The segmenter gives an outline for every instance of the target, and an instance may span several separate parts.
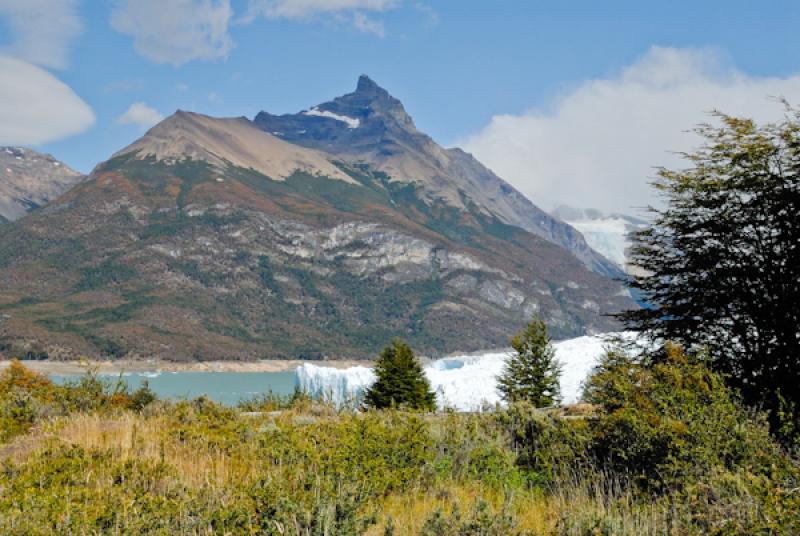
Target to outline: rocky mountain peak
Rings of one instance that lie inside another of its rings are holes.
[[[383,88],[381,87],[366,74],[362,74],[359,78],[357,84],[356,93],[361,94],[379,95],[384,95],[388,96],[388,92]]]
[[[344,116],[357,118],[368,127],[379,125],[385,129],[391,129],[416,132],[416,128],[411,118],[406,111],[401,101],[393,96],[366,75],[361,75],[354,92],[336,98],[332,101],[318,105],[311,109],[330,111]]]
[[[253,121],[259,128],[291,143],[324,151],[344,160],[367,163],[399,182],[410,183],[421,189],[423,198],[431,202],[443,201],[456,208],[466,210],[469,204],[507,224],[518,226],[569,250],[593,270],[604,274],[619,275],[619,270],[614,265],[591,249],[577,230],[545,213],[519,192],[470,155],[456,149],[445,149],[417,129],[401,102],[367,76],[361,75],[355,91],[296,114],[273,115],[267,112],[260,112]],[[465,196],[471,203],[464,204]]]
[[[34,209],[57,197],[83,179],[83,175],[47,154],[21,147],[0,147],[0,221],[18,219]]]

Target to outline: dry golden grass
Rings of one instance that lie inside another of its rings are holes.
[[[445,488],[431,490],[413,489],[401,494],[392,495],[382,504],[379,523],[366,534],[372,536],[381,536],[390,517],[394,525],[395,534],[402,536],[418,535],[426,519],[439,510],[450,516],[456,507],[462,513],[473,511],[480,500],[488,503],[492,511],[499,512],[506,506],[515,519],[518,529],[535,534],[550,534],[554,530],[558,515],[556,505],[539,492],[519,493],[506,498],[503,491],[471,483],[467,484],[450,485]]]
[[[180,481],[187,486],[221,488],[235,482],[241,483],[250,481],[256,473],[257,466],[240,455],[230,456],[220,449],[197,449],[168,435],[165,431],[169,425],[164,417],[145,417],[132,413],[125,413],[118,416],[106,416],[94,414],[81,414],[44,423],[30,433],[20,437],[4,447],[5,456],[0,451],[0,458],[7,458],[16,463],[22,463],[30,456],[56,443],[75,445],[85,448],[111,452],[115,458],[121,461],[132,459],[159,461],[175,468]]]

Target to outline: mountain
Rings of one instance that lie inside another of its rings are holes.
[[[435,196],[419,181],[397,181],[373,164],[301,145],[268,133],[244,118],[220,119],[179,111],[95,168],[87,180],[24,219],[0,226],[0,352],[64,358],[102,355],[133,358],[220,359],[370,357],[395,336],[404,337],[415,349],[431,355],[506,346],[509,338],[534,314],[542,315],[558,338],[616,329],[616,322],[601,313],[634,306],[618,282],[591,271],[566,249],[503,220],[485,206],[465,196],[459,206]]]
[[[552,213],[555,217],[579,230],[591,247],[613,262],[627,273],[632,273],[633,267],[628,264],[628,256],[632,242],[630,238],[631,233],[649,226],[645,220],[628,215],[617,213],[605,213],[595,209],[579,209],[563,205],[555,209]]]
[[[470,154],[458,148],[446,149],[418,130],[400,102],[368,77],[361,75],[355,91],[296,114],[276,115],[261,111],[253,121],[265,131],[292,143],[328,152],[348,161],[362,162],[386,174],[392,182],[419,185],[422,197],[429,202],[442,202],[465,211],[472,204],[488,217],[496,217],[503,223],[520,227],[568,250],[593,271],[607,275],[620,275],[618,268],[589,247],[579,232],[541,210],[522,194],[483,165]]]
[[[47,154],[43,154],[23,147],[0,147],[0,223],[15,220],[55,198],[82,180],[84,176]]]

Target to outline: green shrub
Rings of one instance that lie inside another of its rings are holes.
[[[526,474],[531,483],[541,485],[549,484],[560,478],[569,477],[572,473],[583,472],[591,468],[591,439],[586,419],[567,419],[550,412],[541,411],[528,403],[518,403],[511,406],[498,416],[510,433],[511,446],[517,454],[517,464]]]
[[[505,508],[499,513],[492,512],[488,504],[484,501],[478,501],[473,508],[467,515],[463,515],[458,507],[454,507],[453,511],[448,515],[440,509],[435,510],[425,521],[419,536],[507,536],[520,533],[516,530],[516,524],[514,519]]]
[[[691,356],[675,345],[666,345],[666,360],[646,365],[627,356],[620,350],[610,351],[595,374],[587,382],[586,399],[602,407],[599,417],[591,421],[592,446],[597,463],[608,470],[627,476],[644,489],[663,491],[700,481],[717,468],[736,470],[744,468],[756,475],[769,475],[777,467],[788,471],[789,463],[771,436],[764,417],[745,410],[734,393],[720,376],[706,366],[703,355]]]

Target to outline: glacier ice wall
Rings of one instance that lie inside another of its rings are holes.
[[[507,352],[454,356],[433,361],[424,367],[424,371],[437,395],[437,402],[440,408],[452,408],[459,411],[475,411],[501,402],[497,387],[497,377],[502,371],[509,354]],[[296,369],[296,381],[299,388],[314,397],[329,401],[339,406],[359,403],[367,388],[375,381],[375,375],[370,368],[359,366],[341,369],[313,365],[306,363]],[[580,398],[583,382],[598,362],[610,340],[616,336],[629,341],[635,339],[635,333],[624,332],[595,336],[585,336],[554,343],[556,356],[562,367],[561,383],[562,403],[567,404],[577,402]]]

